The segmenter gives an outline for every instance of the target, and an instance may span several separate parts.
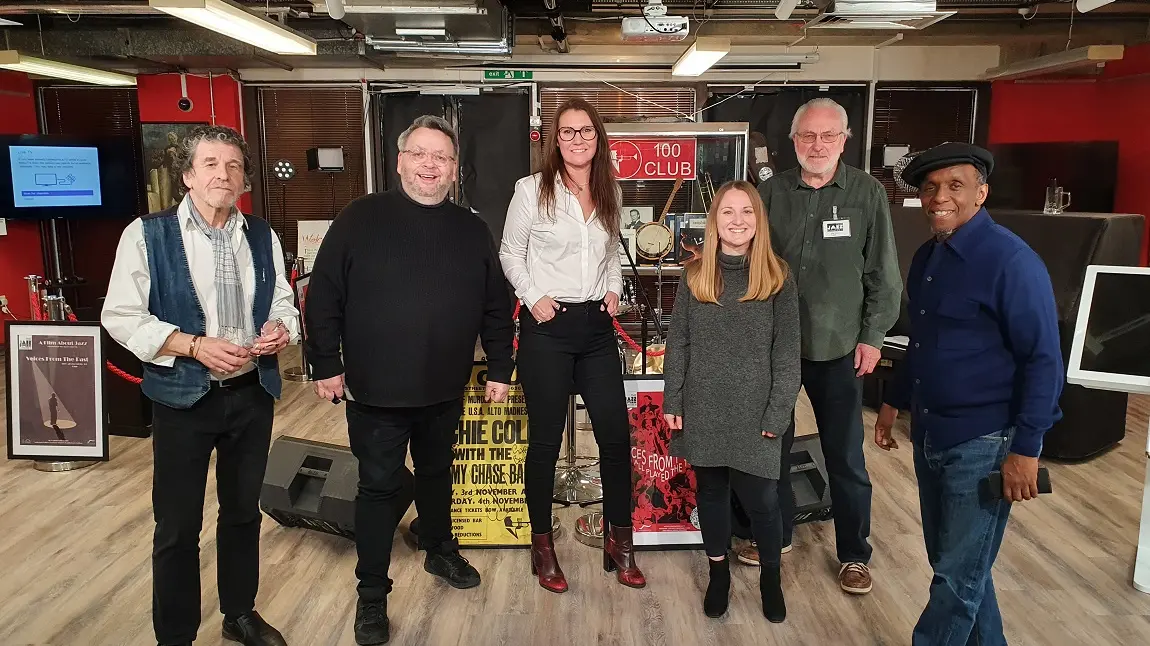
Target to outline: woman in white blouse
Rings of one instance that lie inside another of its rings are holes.
[[[612,322],[623,286],[618,252],[621,194],[613,171],[605,128],[594,107],[583,99],[572,99],[559,106],[544,148],[543,172],[518,180],[509,208],[500,253],[503,270],[524,305],[517,362],[530,420],[529,447],[525,468],[526,499],[532,525],[532,570],[544,589],[562,593],[569,587],[556,559],[551,532],[551,513],[555,470],[565,426],[568,396],[577,391],[586,403],[600,452],[606,531],[604,542],[604,570],[617,572],[618,582],[631,587],[644,587],[645,579],[635,563],[632,538],[630,437],[622,373]]]

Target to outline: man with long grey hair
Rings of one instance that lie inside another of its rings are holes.
[[[395,502],[401,491],[409,445],[415,474],[414,496],[420,522],[419,543],[426,552],[425,569],[456,589],[478,587],[481,575],[460,555],[451,520],[453,446],[463,407],[463,393],[472,373],[476,339],[481,338],[488,359],[486,393],[489,401],[505,401],[513,371],[511,303],[488,226],[478,216],[446,199],[457,176],[458,137],[449,124],[439,117],[421,116],[398,139],[399,187],[356,199],[342,211],[325,237],[312,270],[307,311],[307,355],[312,363],[317,395],[328,401],[346,400],[350,446],[360,465],[356,509],[358,599],[354,630],[357,644],[382,644],[391,637],[386,605],[393,584],[388,575],[394,533],[399,522]]]
[[[122,233],[102,314],[102,323],[111,336],[141,359],[143,366],[142,390],[153,402],[153,506],[156,525],[153,549],[153,625],[160,645],[193,643],[200,623],[199,542],[208,469],[213,448],[217,451],[216,474],[219,504],[217,528],[218,586],[224,638],[251,646],[284,646],[284,638],[253,609],[259,581],[260,493],[270,445],[274,404],[281,392],[277,355],[299,332],[298,314],[285,274],[283,253],[277,236],[264,220],[239,213],[235,203],[250,187],[249,149],[240,134],[228,127],[197,127],[179,149],[177,161],[185,194],[177,206],[134,220]]]
[[[887,196],[883,186],[869,174],[840,161],[850,134],[847,111],[832,99],[823,97],[807,102],[794,114],[790,134],[800,166],[778,174],[758,186],[768,211],[772,244],[789,266],[799,286],[802,384],[812,404],[827,468],[838,552],[840,588],[851,594],[867,594],[872,588],[869,545],[871,488],[863,454],[862,377],[875,370],[885,335],[898,319],[902,287]],[[790,453],[794,438],[794,420],[783,438],[779,500],[783,515],[784,552],[790,549],[795,509],[790,477]],[[740,561],[757,563],[759,554],[753,548],[739,553]]]

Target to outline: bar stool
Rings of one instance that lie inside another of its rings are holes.
[[[566,432],[566,450],[563,459],[556,465],[553,501],[565,506],[576,504],[583,506],[600,502],[603,496],[602,484],[598,469],[599,459],[591,456],[581,456],[577,454],[576,437],[578,404],[574,392],[569,398]]]

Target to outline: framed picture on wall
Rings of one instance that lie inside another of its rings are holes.
[[[145,171],[145,184],[148,212],[152,213],[164,210],[177,205],[181,199],[179,170],[176,166],[177,152],[194,129],[207,124],[195,123],[162,124],[154,123],[143,123],[141,127],[143,160]]]
[[[636,230],[644,224],[654,220],[654,214],[653,207],[649,206],[624,206],[620,208],[621,218],[621,230]]]
[[[105,399],[102,379],[104,360],[101,344],[101,327],[97,324],[56,321],[7,321],[5,328],[9,350],[6,359],[8,458],[56,461],[81,460],[108,460],[108,439],[105,421]]]

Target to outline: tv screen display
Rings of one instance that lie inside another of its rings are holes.
[[[137,215],[136,190],[128,190],[140,182],[131,138],[84,139],[49,136],[0,137],[0,217],[15,219],[35,219],[101,217],[133,217]]]
[[[1150,392],[1150,268],[1099,266],[1088,266],[1071,351],[1067,381],[1090,387],[1127,392]]]

